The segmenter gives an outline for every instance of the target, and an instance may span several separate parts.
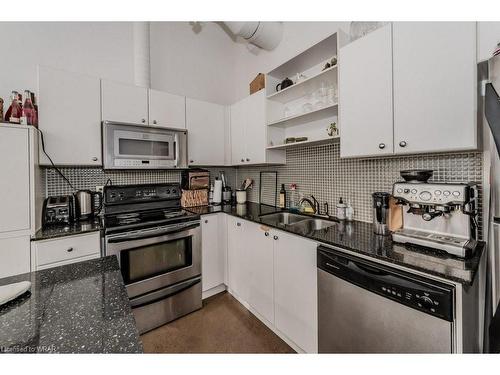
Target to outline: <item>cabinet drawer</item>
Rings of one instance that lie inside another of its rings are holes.
[[[93,255],[100,256],[100,239],[99,232],[94,232],[89,234],[75,236],[71,236],[58,239],[40,241],[34,242],[34,247],[36,263],[36,268],[52,263],[63,262]]]

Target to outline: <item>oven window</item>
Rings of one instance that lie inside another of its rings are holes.
[[[119,138],[119,155],[146,156],[161,156],[168,157],[170,154],[170,142],[153,141],[133,139],[123,138]]]
[[[192,265],[192,256],[191,237],[188,237],[175,240],[141,247],[121,252],[122,273],[124,278],[125,283],[131,283],[142,280]]]

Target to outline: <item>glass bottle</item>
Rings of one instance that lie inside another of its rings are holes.
[[[290,201],[289,206],[291,210],[299,210],[299,206],[298,208],[299,201],[297,189],[297,185],[295,184],[291,184],[290,187]]]
[[[34,112],[33,113],[33,125],[36,127],[38,127],[38,106],[36,101],[36,97],[34,93],[35,92],[30,92],[31,100],[31,101],[33,105]]]
[[[22,110],[20,105],[18,101],[18,92],[16,91],[12,91],[11,99],[11,103],[6,113],[5,118],[6,122],[18,123],[20,122],[20,118],[22,114]]]
[[[31,100],[31,94],[29,90],[25,90],[25,99],[22,111],[23,115],[23,118],[26,118],[26,124],[31,125],[33,125],[34,121],[34,107]]]

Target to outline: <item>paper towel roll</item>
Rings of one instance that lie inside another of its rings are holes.
[[[220,204],[222,199],[222,181],[217,179],[216,179],[214,183],[213,202],[215,204]]]

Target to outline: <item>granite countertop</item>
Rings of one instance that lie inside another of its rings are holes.
[[[34,241],[50,239],[67,236],[82,234],[84,233],[98,231],[102,229],[102,225],[100,219],[93,219],[95,220],[84,221],[66,225],[56,225],[48,226],[47,228],[39,229],[32,238]]]
[[[283,211],[275,207],[249,202],[245,205],[229,206],[216,206],[194,207],[188,209],[201,215],[222,212],[234,216],[305,237],[325,244],[338,247],[370,257],[433,275],[468,286],[473,284],[485,246],[485,242],[480,242],[473,257],[464,260],[440,251],[419,246],[398,244],[393,242],[390,236],[381,236],[373,233],[372,224],[358,221],[346,222],[337,222],[333,226],[316,231],[302,232],[296,227],[261,220],[261,216],[268,214]]]
[[[112,256],[0,279],[0,286],[25,280],[32,282],[30,292],[0,307],[0,353],[141,353],[143,349],[132,311],[116,257]]]

